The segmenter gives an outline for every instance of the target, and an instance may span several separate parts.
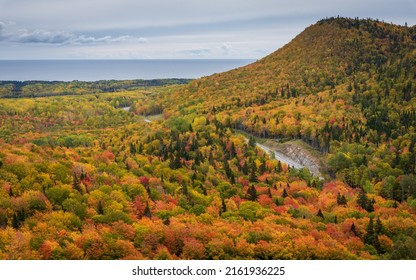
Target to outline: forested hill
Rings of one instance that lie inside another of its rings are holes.
[[[252,104],[263,105],[279,98],[304,97],[311,94],[317,95],[319,93],[348,86],[348,92],[352,91],[351,86],[366,91],[366,84],[373,84],[377,83],[379,87],[375,87],[376,94],[383,94],[395,84],[395,92],[401,92],[403,96],[397,95],[397,102],[408,101],[410,94],[414,94],[415,67],[416,26],[408,27],[395,25],[373,20],[363,20],[343,18],[324,19],[309,27],[281,49],[252,64],[237,69],[196,80],[186,89],[191,95],[209,102],[220,97],[228,97],[227,100],[218,100],[221,106],[235,105],[248,107]],[[192,101],[186,93],[182,98]]]
[[[395,25],[373,20],[363,20],[343,18],[331,18],[322,20],[306,29],[289,43],[280,49],[260,60],[245,67],[212,76],[197,81],[188,89],[200,92],[209,91],[210,95],[215,94],[220,95],[225,92],[235,94],[245,94],[241,98],[247,98],[256,93],[264,94],[285,91],[285,95],[295,96],[321,92],[326,89],[351,82],[359,78],[367,80],[373,78],[378,79],[397,79],[400,72],[407,73],[407,78],[414,79],[415,70],[414,63],[416,40],[416,26],[410,27]],[[394,72],[399,69],[399,73]]]
[[[365,187],[369,192],[375,184],[386,184],[385,196],[403,200],[416,191],[416,186],[402,186],[399,191],[399,180],[412,179],[415,172],[416,108],[416,27],[401,26],[370,19],[329,18],[322,20],[306,29],[284,47],[262,59],[245,67],[193,81],[182,90],[161,97],[160,102],[167,116],[176,115],[186,116],[207,115],[209,120],[218,122],[227,127],[239,129],[261,137],[285,139],[300,139],[327,154],[331,174],[354,187]],[[387,185],[386,178],[390,180]]]

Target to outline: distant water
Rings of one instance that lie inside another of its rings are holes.
[[[84,81],[111,80],[146,79],[173,78],[197,78],[229,70],[246,65],[254,61],[247,59],[193,59],[169,60],[161,59],[159,60],[0,60],[0,80],[4,81],[8,80],[25,81],[29,80],[52,81],[71,81],[75,80]]]

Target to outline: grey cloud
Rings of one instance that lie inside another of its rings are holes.
[[[220,47],[220,49],[224,52],[222,53],[228,54],[230,51],[232,49],[230,45],[226,43],[223,43]]]
[[[141,37],[137,39],[138,43],[147,43],[148,41],[148,39]]]
[[[211,53],[211,50],[209,49],[191,49],[187,50],[184,50],[180,51],[181,54],[193,56],[200,56],[207,55]]]
[[[141,44],[146,43],[149,41],[145,38],[141,37],[136,37],[127,35],[115,37],[109,36],[99,37],[80,35],[82,36],[74,36],[71,41],[67,42],[69,43],[76,44],[91,44],[110,43],[131,42],[139,43]]]
[[[0,42],[5,41],[6,41],[10,38],[11,34],[6,31],[6,28],[7,24],[3,22],[0,21]]]
[[[21,43],[34,43],[57,44],[63,44],[70,41],[73,37],[73,35],[65,32],[53,32],[41,30],[28,31],[24,30],[10,39],[13,41]]]
[[[146,43],[148,39],[141,37],[136,37],[127,35],[121,36],[100,36],[100,37],[81,34],[80,35],[63,31],[51,31],[39,29],[33,30],[26,30],[24,29],[13,32],[6,32],[6,24],[0,21],[0,40],[25,44],[39,44],[62,45],[77,45],[98,44],[102,44],[126,42]]]

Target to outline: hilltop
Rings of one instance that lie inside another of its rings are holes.
[[[269,55],[249,65],[227,72],[196,80],[189,89],[192,93],[196,89],[200,92],[209,92],[213,95],[221,94],[223,89],[230,93],[239,93],[244,97],[250,97],[250,92],[255,91],[262,94],[273,93],[289,86],[291,95],[309,94],[321,92],[326,89],[350,82],[357,75],[366,73],[368,79],[378,74],[384,68],[399,61],[404,65],[410,74],[415,73],[409,64],[414,55],[416,36],[416,26],[410,27],[395,25],[373,20],[363,20],[343,18],[332,18],[322,20],[306,29],[285,46]]]

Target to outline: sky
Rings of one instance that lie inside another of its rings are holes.
[[[338,16],[368,18],[373,18],[402,25],[406,23],[410,26],[416,25],[416,0],[282,0],[108,0],[0,0],[0,59],[133,59],[236,59],[241,58],[258,59],[276,50],[286,44],[307,27],[326,17]]]

